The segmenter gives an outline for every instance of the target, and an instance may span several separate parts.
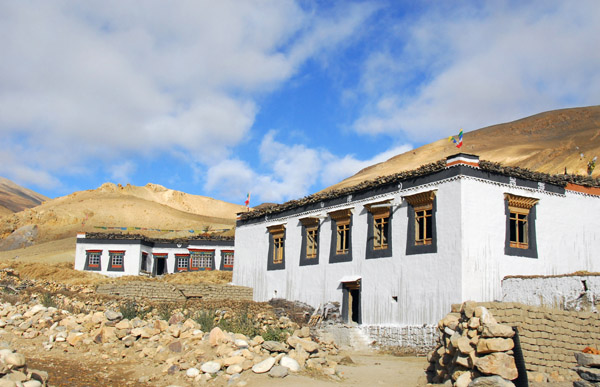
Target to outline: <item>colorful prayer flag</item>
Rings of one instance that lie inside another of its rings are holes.
[[[458,136],[458,140],[456,139],[452,136],[449,137],[449,141],[453,142],[457,148],[461,148],[461,147],[463,143],[463,129],[461,128]]]
[[[250,192],[248,192],[247,195],[247,197],[245,201],[245,206],[248,207],[249,207],[250,199]]]

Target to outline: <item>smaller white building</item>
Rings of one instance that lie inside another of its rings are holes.
[[[229,237],[205,237],[183,240],[172,240],[148,238],[141,235],[128,235],[93,233],[79,233],[77,237],[75,263],[75,270],[92,271],[109,276],[139,275],[144,274],[154,276],[185,271],[233,270],[234,260],[234,239]]]

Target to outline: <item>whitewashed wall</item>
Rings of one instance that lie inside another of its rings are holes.
[[[552,275],[572,273],[579,270],[600,271],[600,257],[594,255],[600,248],[600,198],[567,191],[566,196],[468,178],[462,178],[461,204],[463,208],[462,228],[463,284],[462,300],[491,301],[502,299],[501,281],[507,275]],[[536,234],[538,258],[532,258],[504,255],[506,223],[504,192],[539,199],[536,209]]]
[[[517,302],[529,305],[549,307],[567,310],[588,310],[597,312],[596,303],[600,301],[600,276],[558,276],[556,277],[512,278],[503,279],[502,284],[502,301],[509,302]]]
[[[141,257],[141,248],[140,244],[105,244],[77,243],[76,245],[75,270],[84,270],[87,250],[102,250],[100,266],[100,271],[93,270],[89,271],[113,277],[128,275],[137,275],[140,273]],[[109,259],[109,251],[125,251],[124,256],[124,271],[108,271]]]
[[[401,203],[401,197],[436,189],[437,210],[436,215],[438,253],[406,255],[407,218],[407,205],[404,201],[394,212],[392,219],[393,256],[388,258],[366,259],[367,212],[363,205],[375,199],[350,204],[354,206],[352,222],[352,262],[329,263],[329,253],[332,234],[329,217],[322,221],[320,233],[319,264],[312,266],[299,266],[302,236],[299,218],[335,210],[331,207],[282,220],[237,226],[235,240],[236,262],[233,281],[236,285],[253,287],[255,300],[264,301],[277,297],[305,302],[315,307],[329,301],[342,302],[342,277],[356,275],[362,278],[361,295],[362,323],[368,325],[421,325],[425,323],[434,323],[448,312],[448,306],[452,303],[460,302],[461,285],[460,234],[459,181],[449,181],[395,193],[396,200]],[[267,271],[269,241],[268,226],[280,224],[286,220],[285,270]],[[391,296],[396,296],[398,301],[394,302]]]
[[[264,301],[277,297],[305,302],[315,307],[330,300],[342,303],[341,277],[354,275],[362,277],[361,292],[362,321],[364,325],[408,326],[413,325],[434,324],[448,312],[451,304],[468,300],[485,301],[501,300],[502,296],[501,280],[507,275],[549,275],[571,273],[579,270],[600,271],[600,258],[593,256],[600,248],[600,198],[571,192],[561,195],[462,176],[395,193],[396,200],[415,193],[437,189],[436,202],[437,253],[406,255],[407,207],[405,202],[395,210],[392,220],[393,258],[365,259],[367,231],[367,213],[363,205],[369,201],[351,203],[354,207],[352,230],[352,262],[329,264],[329,250],[332,233],[329,218],[322,222],[320,234],[319,264],[315,266],[299,266],[301,243],[301,227],[299,218],[335,210],[328,208],[288,218],[237,227],[235,240],[236,260],[233,280],[235,284],[254,288],[255,301]],[[504,193],[536,198],[540,200],[536,207],[536,235],[538,259],[505,255],[506,221]],[[268,226],[279,224],[286,222],[285,270],[267,271],[269,241]],[[391,296],[396,296],[399,300],[395,303]]]
[[[142,252],[148,253],[148,271],[152,270],[154,263],[154,258],[153,254],[167,254],[167,273],[174,273],[175,259],[176,254],[190,254],[189,249],[199,249],[214,250],[215,270],[219,270],[222,258],[221,255],[222,250],[234,250],[234,246],[214,245],[203,244],[202,241],[191,241],[188,246],[179,248],[175,247],[163,247],[159,246],[153,247],[135,242],[130,244],[116,243],[113,244],[104,242],[100,243],[90,243],[90,240],[83,243],[76,243],[75,270],[84,270],[86,258],[86,251],[91,250],[102,250],[101,259],[101,271],[91,270],[90,271],[109,276],[114,277],[129,275],[139,275],[141,271],[141,262]],[[109,252],[114,250],[119,251],[125,251],[124,258],[124,271],[108,271],[109,257]]]

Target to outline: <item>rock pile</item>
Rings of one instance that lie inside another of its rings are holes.
[[[0,387],[14,387],[18,386],[27,387],[39,387],[46,386],[48,381],[48,374],[44,371],[27,368],[25,356],[23,354],[13,351],[6,342],[0,342]]]
[[[202,381],[219,378],[224,382],[228,380],[233,384],[245,385],[241,378],[246,372],[267,373],[273,377],[284,377],[290,372],[297,372],[306,369],[323,374],[335,380],[341,379],[333,356],[337,355],[337,345],[330,339],[312,339],[309,327],[300,328],[287,317],[282,317],[273,322],[275,327],[297,328],[283,342],[266,340],[261,336],[248,337],[239,333],[227,332],[217,327],[208,332],[203,332],[199,323],[178,313],[167,321],[153,318],[147,319],[124,319],[122,313],[111,310],[74,314],[68,311],[36,304],[16,304],[5,303],[0,305],[0,333],[6,333],[26,339],[37,340],[46,351],[64,351],[73,348],[110,361],[114,359],[134,359],[142,366],[154,366],[159,372],[142,376],[138,383],[156,382],[164,375],[174,375],[189,380]]]
[[[574,353],[578,366],[574,368],[577,373],[583,380],[574,382],[573,387],[587,387],[600,386],[600,354],[578,352]]]
[[[427,370],[428,381],[434,383],[446,383],[458,387],[491,385],[498,386],[515,386],[511,381],[517,378],[518,374],[512,350],[514,346],[513,338],[514,332],[510,326],[497,323],[493,316],[485,307],[479,306],[473,301],[468,301],[462,304],[453,305],[451,312],[439,321],[440,341],[437,347],[428,356],[429,366]]]

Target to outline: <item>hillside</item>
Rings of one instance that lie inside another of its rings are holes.
[[[29,189],[22,187],[7,179],[0,176],[0,216],[2,216],[23,210],[27,208],[34,207],[49,199],[48,198]]]
[[[462,148],[458,149],[445,138],[393,157],[386,161],[366,168],[339,183],[325,189],[324,191],[352,186],[364,181],[406,170],[414,169],[424,164],[434,162],[456,153],[461,152],[479,155],[481,159],[501,163],[508,166],[517,166],[536,171],[554,174],[562,174],[566,169],[569,174],[586,174],[587,164],[592,157],[600,155],[600,106],[585,107],[550,111],[511,122],[495,125],[465,133]],[[593,177],[600,177],[600,167],[593,172]]]
[[[243,211],[245,207],[201,196],[191,195],[153,184],[142,187],[128,185],[124,187],[106,183],[97,189],[77,192],[70,195],[47,201],[36,207],[0,218],[0,250],[7,250],[19,247],[72,237],[79,231],[100,231],[116,227],[135,228],[131,232],[168,237],[179,235],[191,235],[190,229],[197,233],[232,229],[235,224],[236,213]],[[167,233],[142,229],[179,230]]]

